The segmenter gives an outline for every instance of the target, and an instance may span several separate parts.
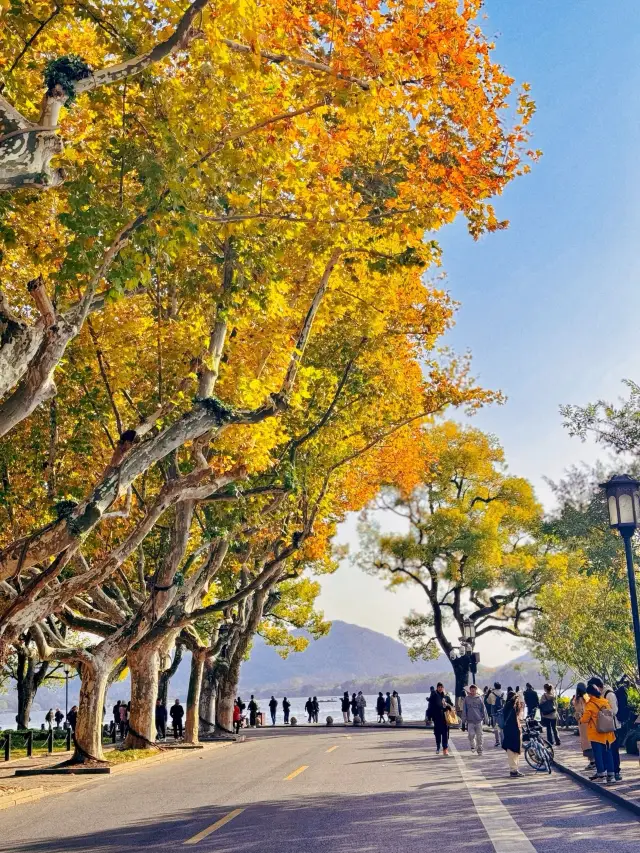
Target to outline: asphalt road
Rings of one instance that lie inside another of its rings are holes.
[[[420,729],[374,730],[318,728],[251,732],[244,743],[125,774],[100,778],[89,787],[0,812],[0,850],[15,853],[56,853],[193,850],[208,853],[420,853],[429,850],[474,853],[637,853],[640,849],[640,821],[625,811],[616,809],[565,776],[536,774],[525,768],[526,779],[510,780],[503,751],[492,747],[481,757],[469,754],[465,735],[455,735],[456,752],[450,757],[436,756],[432,733]]]

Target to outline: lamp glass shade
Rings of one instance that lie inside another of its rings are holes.
[[[615,496],[611,495],[608,499],[608,505],[610,521],[610,526],[617,526],[619,522],[618,516],[617,503]]]
[[[619,522],[622,525],[630,525],[635,523],[633,500],[631,494],[625,493],[619,496],[618,500]]]

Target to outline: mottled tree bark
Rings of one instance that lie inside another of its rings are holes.
[[[192,651],[192,658],[187,700],[185,728],[184,735],[184,741],[188,743],[198,743],[199,739],[198,735],[199,731],[199,712],[200,694],[205,661],[208,649],[205,648]]]
[[[158,690],[159,652],[157,645],[144,644],[138,648],[128,652],[127,659],[131,676],[131,708],[129,722],[129,729],[124,746],[131,749],[145,749],[155,746],[156,731],[155,726],[155,708]]]
[[[107,684],[115,659],[93,658],[93,660],[83,660],[80,666],[81,683],[78,710],[77,723],[74,736],[75,749],[74,754],[69,763],[76,764],[96,761],[101,762],[105,761],[102,745],[102,723]]]

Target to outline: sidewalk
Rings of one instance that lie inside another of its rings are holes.
[[[24,768],[45,768],[59,763],[71,757],[71,752],[56,752],[51,755],[46,754],[31,758],[22,758],[0,763],[0,810],[24,803],[34,801],[50,795],[63,793],[110,779],[113,775],[141,771],[146,767],[192,755],[199,751],[175,749],[171,749],[157,755],[113,766],[109,775],[76,776],[62,776],[40,775],[15,777],[15,771]],[[226,742],[203,744],[203,750],[209,751],[230,745]],[[114,748],[109,744],[105,750]]]
[[[561,746],[555,748],[555,763],[558,769],[567,773],[591,789],[597,791],[603,796],[629,808],[640,816],[640,762],[638,756],[628,755],[623,749],[620,754],[621,760],[621,770],[623,781],[607,786],[597,782],[590,782],[589,777],[594,771],[588,772],[584,770],[587,762],[582,753],[580,746],[580,739],[573,734],[574,729],[560,730]]]

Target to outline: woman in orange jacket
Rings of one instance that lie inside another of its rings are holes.
[[[610,709],[610,703],[601,696],[601,692],[596,685],[590,684],[587,688],[587,693],[591,698],[586,704],[585,709],[580,722],[587,725],[587,735],[590,741],[596,766],[596,772],[590,779],[611,783],[615,780],[614,771],[613,757],[610,746],[615,739],[615,732],[600,732],[597,727],[597,720],[599,712],[603,709]]]

